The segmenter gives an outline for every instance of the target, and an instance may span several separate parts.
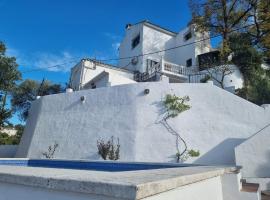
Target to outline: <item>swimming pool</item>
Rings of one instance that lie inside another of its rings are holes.
[[[149,170],[155,169],[174,168],[193,166],[195,165],[164,163],[134,163],[111,161],[92,161],[70,160],[60,160],[38,159],[3,159],[1,160],[0,161],[0,166],[3,165],[15,166],[34,167],[53,168],[72,169],[83,170],[106,171],[113,172],[126,171]]]
[[[227,173],[231,175],[236,169],[233,167],[224,168],[224,167],[199,166],[183,164],[163,163],[140,163],[113,161],[89,161],[81,160],[27,159],[11,159],[0,159],[0,187],[1,199],[12,199],[45,200],[49,199],[54,200],[120,200],[138,200],[179,199],[192,200],[196,199],[205,200],[222,200],[223,191],[222,188],[222,179]],[[195,193],[196,198],[193,198]]]

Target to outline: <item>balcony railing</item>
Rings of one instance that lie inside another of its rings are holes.
[[[188,76],[192,74],[194,74],[198,72],[198,70],[191,67],[180,66],[180,65],[175,64],[164,61],[163,62],[163,69],[165,73],[166,71],[169,72],[174,73],[178,75],[181,75]]]
[[[181,76],[178,78],[190,79],[191,76],[197,75],[198,71],[198,69],[197,68],[181,66],[173,63],[167,62],[162,59],[161,58],[160,62],[154,61],[150,59],[148,59],[147,62],[147,69],[146,71],[142,73],[138,71],[134,73],[134,80],[138,82],[153,81],[156,79],[157,74],[161,74],[163,73],[168,75],[168,76],[172,75],[176,75]]]

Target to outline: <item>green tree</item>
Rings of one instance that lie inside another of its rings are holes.
[[[18,85],[16,89],[14,91],[12,95],[13,97],[11,102],[13,107],[14,111],[19,113],[19,118],[20,116],[21,120],[25,121],[28,115],[28,112],[30,108],[31,104],[31,102],[35,100],[37,96],[44,96],[46,95],[55,94],[63,92],[63,89],[60,84],[55,84],[48,81],[43,80],[41,83],[37,81],[28,79]]]
[[[0,42],[0,127],[2,127],[8,124],[9,124],[9,119],[12,115],[12,113],[11,109],[7,108],[8,95],[10,95],[14,89],[16,85],[16,81],[20,80],[21,76],[20,72],[18,70],[18,66],[14,57],[10,57],[6,56],[6,48],[4,44],[5,43]]]
[[[247,29],[248,33],[253,37],[254,44],[263,51],[265,57],[270,58],[270,0],[245,0],[247,1],[251,1],[252,3],[253,8],[251,11],[250,15],[251,21],[255,23],[254,24],[253,26]]]
[[[262,74],[256,74],[253,79],[253,84],[247,89],[248,91],[248,96],[250,101],[259,105],[265,104],[269,104],[270,102],[270,78],[267,76],[262,76]]]
[[[235,33],[230,36],[229,41],[230,47],[233,51],[233,55],[232,62],[239,68],[243,75],[244,79],[244,87],[238,91],[238,95],[259,105],[267,103],[270,103],[270,81],[269,70],[266,70],[261,67],[263,56],[262,52],[257,49],[254,45],[252,36],[248,33]]]
[[[202,31],[206,31],[210,32],[210,35],[222,35],[222,42],[220,50],[222,61],[226,62],[230,53],[231,53],[229,46],[229,34],[236,29],[245,25],[251,11],[253,5],[251,0],[244,1],[240,0],[190,0],[190,8],[192,12],[192,19],[191,23],[196,24],[197,28]]]
[[[244,82],[245,86],[251,85],[252,81],[253,75],[258,72],[263,72],[263,69],[261,68],[262,60],[262,56],[260,52],[254,47],[252,41],[252,37],[247,33],[235,33],[230,35],[229,40],[229,46],[233,53],[233,55],[232,62],[239,68],[242,73],[244,78]]]
[[[221,35],[221,43],[219,47],[219,63],[209,63],[204,66],[211,78],[223,88],[224,88],[224,83],[225,77],[231,75],[234,71],[234,67],[231,66],[231,59],[228,58],[231,56],[232,50],[230,49],[229,38],[230,34],[236,30],[246,25],[253,5],[249,0],[244,1],[242,0],[190,0],[190,7],[192,14],[192,18],[191,23],[194,24],[198,31],[208,32],[212,36]]]

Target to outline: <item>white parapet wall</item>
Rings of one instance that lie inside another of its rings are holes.
[[[0,145],[0,158],[13,158],[15,156],[18,146],[19,145]]]
[[[176,146],[176,139],[160,122],[164,108],[163,101],[166,94],[175,94],[179,96],[189,95],[191,109],[182,113],[177,117],[169,120],[170,125],[186,140],[189,149],[200,150],[200,157],[186,160],[186,161],[202,164],[235,164],[234,148],[260,129],[265,126],[270,115],[265,109],[249,102],[215,86],[208,84],[171,84],[164,82],[149,82],[89,90],[46,96],[33,102],[23,137],[17,152],[17,157],[43,158],[42,153],[47,152],[49,147],[58,144],[54,157],[66,159],[101,159],[97,152],[97,139],[109,140],[112,135],[120,140],[120,160],[133,161],[175,162]],[[149,94],[144,93],[145,89],[149,89]]]
[[[92,60],[83,59],[76,65],[71,69],[70,86],[75,90],[87,89],[91,89],[94,85],[95,88],[111,86],[126,84],[136,83],[133,79],[134,75],[132,71],[130,71],[119,68]]]
[[[270,172],[269,168],[270,164],[270,118],[268,118],[269,122],[268,126],[266,126],[262,129],[256,133],[243,143],[236,147],[235,151],[236,157],[236,164],[239,165],[243,166],[242,173],[244,178],[255,178],[253,177],[262,178],[269,178],[269,183],[270,181]],[[270,190],[270,185],[267,186],[268,190]]]

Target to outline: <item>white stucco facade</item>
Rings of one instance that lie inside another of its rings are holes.
[[[236,157],[236,161],[237,165],[243,166],[242,173],[244,177],[249,178],[269,178],[268,189],[269,191],[270,189],[270,172],[269,170],[270,162],[270,119],[268,117],[269,123],[268,125],[264,127],[249,138],[243,143],[236,147],[235,151]]]
[[[182,199],[189,200],[260,200],[257,193],[241,192],[236,179],[224,179],[227,175],[237,177],[237,174],[231,173],[221,168],[214,171],[214,167],[197,167],[184,167],[185,169],[180,168],[172,170],[168,169],[135,171],[125,172],[106,172],[86,170],[82,170],[60,169],[32,167],[31,168],[15,166],[11,167],[13,171],[11,172],[6,165],[0,168],[1,174],[1,180],[0,185],[1,199],[5,200],[12,199],[26,199],[33,200],[38,199],[45,200],[49,199],[54,200],[69,200],[73,199],[80,200],[165,200],[169,199],[174,200]]]
[[[106,64],[100,63],[96,61],[92,60],[82,59],[76,66],[72,68],[71,72],[70,83],[71,88],[75,90],[88,89],[95,88],[112,86],[124,84],[136,83],[133,79],[133,73],[129,71],[121,69],[116,68]]]
[[[162,56],[166,61],[177,64],[182,66],[186,66],[186,62],[188,59],[192,59],[192,66],[190,67],[197,68],[197,56],[201,54],[209,52],[211,50],[210,43],[210,39],[207,39],[208,35],[207,33],[199,33],[195,31],[195,27],[191,25],[177,33],[167,30],[158,26],[147,21],[144,21],[127,27],[125,36],[121,43],[119,48],[119,52],[120,58],[130,57],[131,58],[123,59],[119,60],[119,66],[124,67],[133,71],[146,72],[146,60],[149,59],[160,60]],[[134,48],[132,48],[132,40],[140,34],[140,43]],[[145,55],[138,58],[139,60],[137,64],[132,64],[133,57],[138,55]],[[166,51],[163,51],[162,50],[173,48],[182,45],[187,45],[182,48],[178,48]],[[189,32],[192,36],[186,40],[185,37]],[[158,53],[154,53],[152,52],[162,51]],[[207,40],[201,41],[203,39]],[[149,54],[151,55],[146,55],[144,54]]]
[[[166,29],[147,21],[143,21],[132,25],[128,23],[125,34],[119,46],[119,57],[118,66],[112,66],[88,59],[84,59],[74,67],[72,68],[70,82],[73,89],[77,90],[111,86],[136,82],[155,81],[160,81],[160,75],[168,76],[171,83],[199,83],[209,72],[199,67],[199,56],[206,53],[214,52],[210,44],[209,34],[206,32],[201,33],[197,31],[195,25],[190,25],[177,33]],[[223,82],[223,86],[233,92],[235,89],[242,88],[243,84],[243,78],[241,73],[236,66],[230,75],[226,76]],[[212,75],[220,81],[223,77],[219,74]],[[214,83],[220,87],[220,84]],[[166,67],[164,71],[164,63]]]
[[[234,148],[264,126],[270,117],[270,113],[263,108],[249,102],[215,86],[208,84],[170,84],[163,82],[150,82],[148,83],[141,83],[68,93],[46,96],[35,101],[32,106],[30,114],[21,143],[17,152],[17,157],[42,158],[42,152],[47,151],[48,147],[56,142],[60,145],[55,154],[55,158],[74,159],[100,159],[97,153],[96,140],[101,139],[108,139],[112,136],[119,137],[121,146],[121,160],[128,161],[144,161],[175,162],[175,137],[168,132],[159,122],[161,116],[162,100],[166,94],[175,94],[179,96],[188,95],[191,99],[190,104],[192,108],[169,122],[181,135],[186,140],[189,149],[200,150],[200,157],[187,160],[194,163],[211,165],[235,164]],[[150,90],[149,95],[144,95],[145,88]],[[85,102],[81,102],[81,95],[85,98]]]
[[[0,145],[0,158],[11,158],[15,157],[15,155],[17,151],[18,145]]]

